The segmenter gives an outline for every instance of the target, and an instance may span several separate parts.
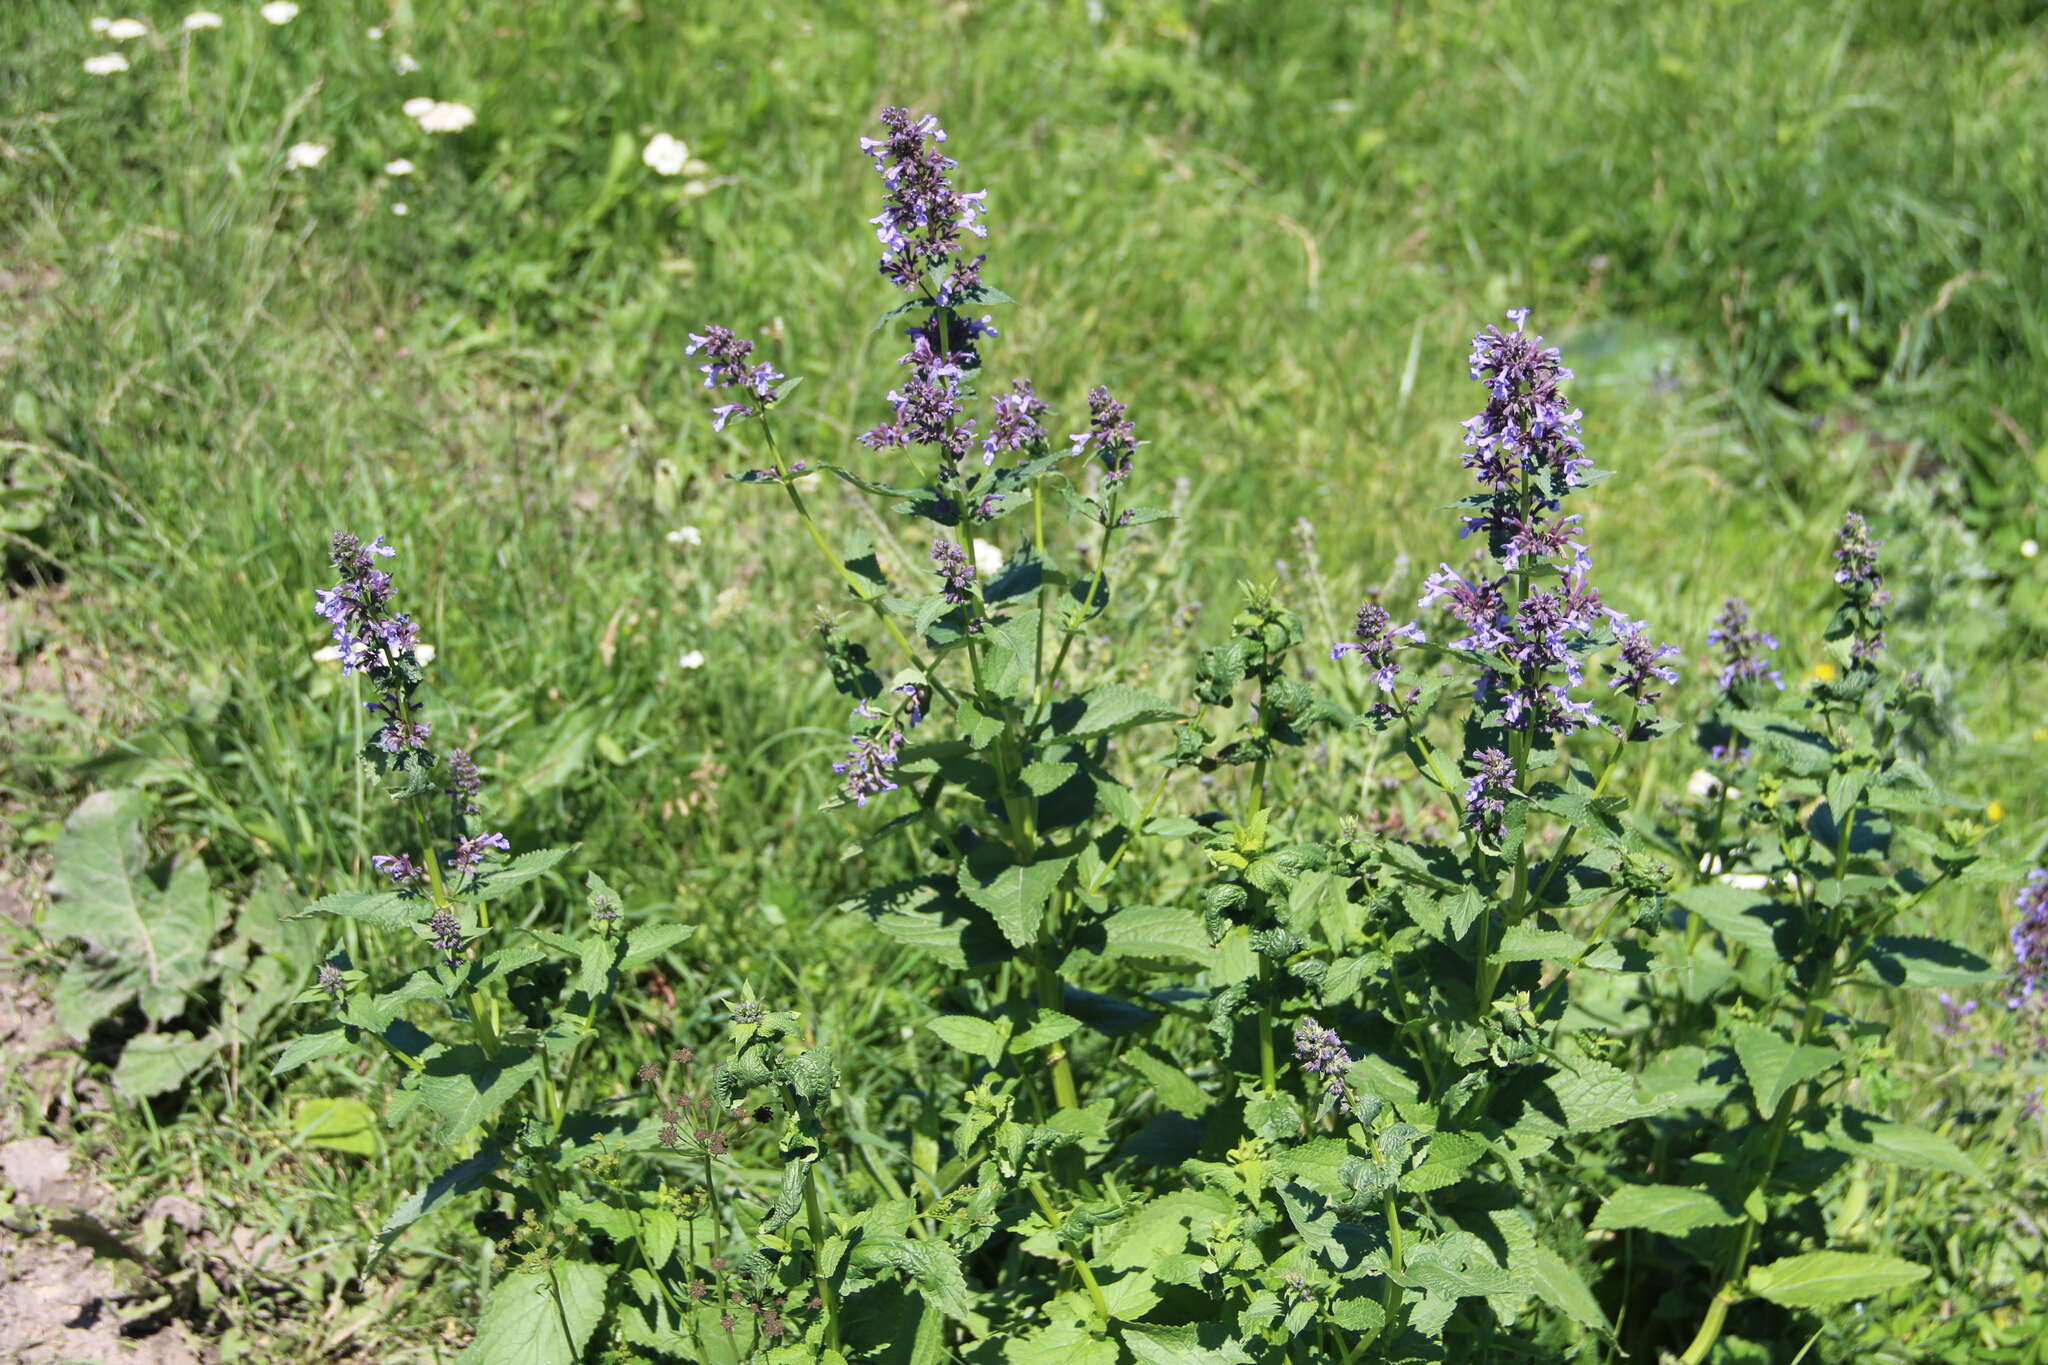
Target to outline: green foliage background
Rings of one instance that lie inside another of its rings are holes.
[[[1895,652],[1926,669],[1947,706],[1934,766],[1958,792],[1998,808],[2009,854],[2038,850],[2048,805],[2037,771],[2048,748],[2048,560],[2021,547],[2048,539],[2048,258],[2048,33],[2039,4],[1286,5],[1251,3],[938,4],[312,3],[282,28],[233,3],[219,32],[179,33],[182,7],[139,5],[159,36],[126,45],[132,71],[94,78],[86,6],[19,0],[0,8],[1,527],[14,583],[62,585],[5,646],[25,664],[64,642],[107,662],[89,699],[14,694],[1,744],[11,859],[23,864],[91,787],[149,791],[166,847],[202,847],[216,887],[312,895],[360,885],[382,816],[347,762],[357,743],[309,605],[327,529],[343,524],[404,548],[446,725],[479,748],[515,847],[580,840],[579,860],[699,924],[700,979],[636,1006],[667,1032],[707,1018],[701,994],[747,976],[832,1031],[856,1092],[914,1084],[926,1059],[898,1028],[932,993],[923,969],[820,910],[849,888],[843,816],[821,813],[840,712],[805,633],[834,591],[717,479],[744,455],[706,429],[683,332],[713,317],[764,336],[780,367],[809,381],[783,424],[794,448],[859,465],[850,435],[877,419],[894,349],[871,331],[873,177],[854,144],[884,102],[942,111],[973,185],[987,184],[1006,309],[1003,359],[1071,417],[1097,377],[1132,402],[1159,485],[1178,479],[1192,531],[1158,533],[1098,661],[1174,680],[1191,661],[1147,649],[1184,607],[1226,620],[1236,578],[1282,576],[1333,639],[1365,586],[1408,595],[1453,542],[1455,420],[1473,408],[1462,357],[1473,328],[1524,302],[1579,372],[1590,446],[1613,469],[1588,526],[1618,604],[1689,647],[1687,691],[1705,688],[1703,629],[1722,595],[1739,591],[1785,636],[1788,673],[1818,658],[1826,533],[1850,504],[1876,516],[1900,596]],[[245,1085],[224,1058],[162,1112],[117,1107],[98,1133],[140,1203],[196,1162],[239,1164],[290,1130],[289,1094]],[[409,1187],[420,1159],[395,1143],[369,1158],[299,1155],[262,1216],[303,1238]],[[422,1250],[403,1269],[433,1285],[381,1324],[393,1359],[474,1298],[478,1268]],[[1938,1109],[1957,1062],[1923,1030],[1901,1069],[1905,1108]],[[716,183],[698,198],[640,163],[653,131],[684,138]],[[1942,1310],[1984,1314],[1986,1351],[2041,1279],[2039,1237],[2005,1292]],[[1966,1210],[1923,1208],[1961,1270],[1999,1233]],[[1979,897],[1945,903],[1953,934],[1987,951],[2001,942],[2004,908]],[[474,128],[432,137],[399,111],[418,94],[473,105]],[[1641,781],[1676,791],[1690,765],[1670,742]],[[1417,796],[1333,790],[1330,818]],[[203,1119],[207,1148],[167,1146],[156,1121]],[[2039,1181],[2039,1132],[2011,1150],[2010,1182]],[[1313,522],[1325,585],[1307,582],[1296,518]],[[316,170],[284,172],[287,145],[332,144]],[[1889,1333],[1906,1340],[1937,1305],[1912,1303]],[[862,515],[827,491],[821,513],[846,530]]]

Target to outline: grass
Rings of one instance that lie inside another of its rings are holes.
[[[1103,654],[1198,602],[1222,620],[1236,579],[1280,577],[1343,614],[1368,584],[1410,593],[1428,567],[1462,553],[1448,533],[1465,337],[1518,302],[1568,351],[1607,483],[1588,529],[1617,603],[1685,643],[1701,687],[1704,626],[1725,593],[1748,595],[1762,620],[1809,620],[1826,591],[1825,537],[1847,505],[1890,508],[1902,654],[1923,660],[1945,695],[1944,780],[2000,811],[2015,857],[2046,839],[2048,560],[2019,550],[2048,537],[2048,347],[2041,150],[2048,127],[2048,52],[2038,7],[2019,3],[1313,7],[1220,3],[679,6],[486,0],[463,6],[320,3],[276,29],[236,3],[222,31],[180,35],[181,6],[140,6],[157,31],[118,78],[85,75],[88,7],[15,0],[0,12],[0,254],[14,302],[0,345],[13,482],[55,466],[63,488],[47,514],[8,531],[17,582],[61,581],[60,634],[107,661],[108,722],[15,709],[0,754],[17,860],[93,784],[151,789],[170,840],[198,843],[229,886],[271,869],[305,896],[358,882],[382,827],[345,758],[355,743],[309,604],[329,527],[381,532],[405,552],[446,720],[480,751],[515,845],[580,839],[580,859],[706,926],[718,954],[678,996],[748,977],[812,996],[818,1020],[872,1059],[875,1095],[915,1090],[920,1059],[895,1022],[932,984],[821,908],[847,887],[845,820],[820,814],[840,719],[807,629],[835,600],[749,491],[721,483],[745,454],[706,429],[682,339],[710,317],[766,334],[782,369],[809,377],[786,427],[795,449],[836,460],[878,412],[891,365],[864,227],[875,189],[854,142],[884,101],[942,109],[969,177],[992,190],[991,278],[1025,303],[1002,314],[998,370],[1029,374],[1066,415],[1100,379],[1132,400],[1156,497],[1175,484],[1200,530],[1152,535]],[[271,1212],[300,1234],[407,1184],[412,1156],[395,1148],[371,1166],[292,1157],[302,1203]],[[653,130],[682,136],[718,183],[697,198],[639,163]],[[413,1350],[474,1286],[459,1269],[379,1332]],[[274,1134],[284,1096],[212,1137],[208,1165],[242,1159]],[[433,138],[399,112],[417,94],[473,104],[475,128]],[[1961,935],[1989,948],[2001,933],[1987,906],[1954,904]],[[333,145],[316,171],[282,172],[282,149],[304,139]],[[1327,584],[1306,582],[1295,521],[1312,521]],[[1818,659],[1818,639],[1784,630],[1792,667]],[[854,503],[819,494],[836,529],[861,524]],[[1642,780],[1683,781],[1676,742]],[[185,1106],[227,1123],[219,1094],[195,1091]]]

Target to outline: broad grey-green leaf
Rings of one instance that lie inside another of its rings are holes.
[[[1253,1359],[1235,1339],[1224,1324],[1211,1322],[1199,1325],[1165,1326],[1124,1325],[1119,1329],[1124,1343],[1138,1361],[1148,1365],[1250,1365]]]
[[[987,857],[971,860],[961,871],[960,890],[971,901],[988,912],[1009,943],[1020,948],[1036,940],[1047,903],[1072,860],[1072,856],[1051,858],[1025,864],[1010,863],[1004,851],[995,846]]]
[[[1757,1025],[1741,1025],[1730,1031],[1734,1048],[1752,1089],[1758,1112],[1768,1119],[1785,1096],[1801,1082],[1825,1072],[1844,1061],[1837,1049],[1796,1044],[1774,1031]]]
[[[477,1335],[457,1359],[457,1365],[575,1365],[603,1315],[607,1269],[584,1261],[556,1261],[537,1270],[521,1270],[505,1275],[493,1287],[478,1324]]]
[[[174,1090],[220,1049],[221,1039],[212,1033],[203,1038],[181,1031],[167,1034],[145,1034],[132,1039],[125,1046],[112,1078],[115,1090],[129,1099],[142,1100]]]
[[[1640,1228],[1677,1237],[1701,1227],[1732,1225],[1740,1221],[1742,1215],[1727,1208],[1720,1199],[1705,1190],[1668,1185],[1650,1184],[1620,1186],[1603,1204],[1591,1225],[1597,1230]]]
[[[94,1025],[114,1014],[136,995],[138,986],[132,963],[116,960],[110,961],[91,954],[81,954],[68,962],[53,991],[52,1002],[56,1022],[66,1034],[81,1041],[86,1039]]]
[[[543,1061],[536,1053],[520,1047],[502,1047],[494,1057],[487,1057],[476,1044],[460,1044],[430,1058],[417,1080],[421,1101],[443,1119],[439,1133],[443,1141],[453,1142],[484,1123],[536,1074]]]
[[[1928,1268],[1896,1257],[1875,1253],[1819,1251],[1786,1258],[1750,1269],[1747,1286],[1756,1295],[1786,1307],[1816,1308],[1868,1297],[1919,1282],[1930,1274]]]
[[[324,914],[360,921],[388,930],[404,929],[424,919],[431,908],[421,897],[390,891],[378,892],[339,892],[320,898],[292,918],[299,919]]]
[[[143,797],[135,791],[115,790],[90,793],[67,817],[53,853],[52,881],[55,895],[41,926],[46,935],[53,938],[74,937],[110,947],[137,942],[147,961],[152,952],[144,912],[151,888],[146,885],[142,822],[147,807]]]
[[[1119,683],[1107,683],[1094,688],[1079,697],[1065,700],[1054,705],[1051,712],[1053,733],[1071,739],[1090,739],[1110,735],[1142,725],[1179,719],[1182,714],[1178,708],[1148,692]]]
[[[948,1015],[929,1020],[926,1027],[950,1045],[971,1055],[983,1058],[991,1067],[999,1064],[1012,1029],[1008,1018],[995,1021],[964,1015]]]
[[[486,901],[503,895],[545,874],[564,858],[570,850],[557,848],[530,851],[519,855],[506,864],[484,871],[463,894],[467,900]]]

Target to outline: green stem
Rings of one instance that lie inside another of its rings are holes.
[[[1075,1267],[1101,1320],[1107,1325],[1109,1318],[1109,1311],[1098,1282],[1086,1257],[1078,1247],[1068,1249]],[[1034,1179],[1029,1184],[1028,1189],[1041,1214],[1051,1228],[1057,1228],[1060,1219],[1040,1181]]]
[[[836,1351],[839,1345],[839,1310],[837,1294],[823,1268],[824,1227],[816,1192],[816,1168],[814,1163],[806,1173],[805,1190],[805,1208],[812,1244],[814,1286],[826,1317],[826,1349]]]

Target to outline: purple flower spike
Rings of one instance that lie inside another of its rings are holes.
[[[1397,651],[1403,641],[1422,643],[1425,637],[1416,622],[1396,626],[1390,614],[1378,603],[1368,601],[1360,607],[1355,621],[1353,639],[1333,646],[1330,657],[1335,660],[1354,653],[1360,655],[1373,672],[1374,681],[1381,691],[1393,691],[1398,670]]]
[[[702,350],[709,362],[699,367],[706,376],[705,389],[738,389],[745,400],[724,403],[713,407],[713,430],[722,431],[729,422],[755,416],[766,411],[779,397],[775,385],[785,376],[766,363],[748,364],[755,343],[739,337],[728,328],[715,324],[707,325],[703,333],[691,333],[684,354],[693,356]]]
[[[1752,628],[1750,610],[1746,602],[1737,596],[1725,600],[1722,611],[1707,636],[1708,641],[1721,647],[1722,666],[1717,683],[1724,693],[1730,693],[1743,684],[1766,680],[1782,691],[1783,685],[1782,673],[1771,666],[1770,654],[1779,647],[1779,641],[1772,634]]]
[[[460,839],[455,850],[449,856],[449,863],[457,872],[473,872],[480,866],[488,851],[510,852],[510,845],[505,835],[493,832],[468,837]]]
[[[961,264],[964,236],[986,237],[986,191],[962,192],[952,185],[949,174],[959,163],[936,150],[947,138],[935,115],[915,117],[903,108],[889,107],[880,114],[887,136],[861,139],[861,149],[871,157],[887,189],[882,212],[870,220],[884,249],[879,268],[886,277],[910,294],[924,293],[931,275],[952,268],[933,291],[939,305],[948,305],[977,283],[980,258]]]
[[[1511,793],[1516,774],[1512,762],[1506,753],[1497,749],[1482,749],[1472,755],[1476,765],[1466,787],[1464,823],[1467,828],[1487,838],[1499,838],[1502,832],[1506,797]]]
[[[425,869],[413,861],[408,854],[403,853],[396,855],[378,855],[371,858],[372,867],[387,876],[394,887],[404,888],[419,885],[425,878]]]
[[[1294,1050],[1296,1061],[1308,1073],[1325,1079],[1324,1092],[1340,1109],[1347,1107],[1348,1096],[1345,1078],[1353,1060],[1336,1032],[1323,1026],[1313,1017],[1305,1017],[1299,1021],[1294,1034]]]
[[[1072,453],[1077,455],[1093,450],[1108,472],[1105,482],[1112,487],[1126,479],[1132,471],[1132,457],[1141,443],[1135,437],[1135,425],[1126,419],[1127,406],[1113,398],[1106,387],[1098,386],[1089,393],[1090,427],[1088,432],[1071,436]]]
[[[942,539],[937,542],[930,554],[942,581],[942,593],[948,603],[958,605],[970,602],[975,569],[972,561],[958,544]]]
[[[2007,1003],[2010,1008],[2038,1013],[2048,1010],[2048,868],[2036,867],[2029,875],[2015,902],[2016,918],[2008,936],[2014,958]]]

